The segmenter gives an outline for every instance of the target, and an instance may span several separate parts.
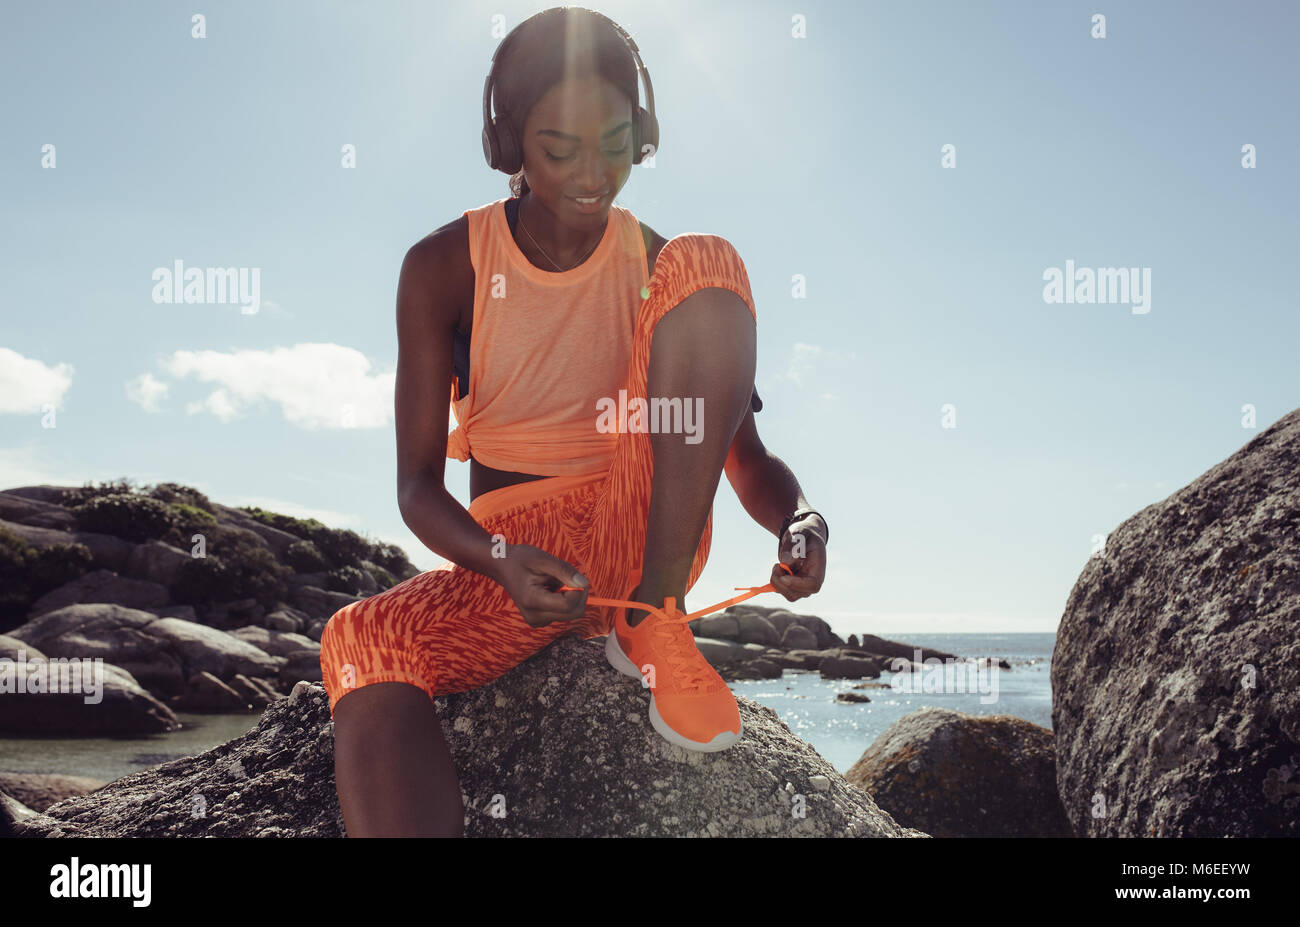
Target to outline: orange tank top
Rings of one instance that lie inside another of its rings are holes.
[[[463,461],[472,457],[493,468],[548,476],[589,474],[606,470],[613,459],[618,433],[598,431],[598,399],[617,396],[631,360],[635,322],[649,278],[645,245],[637,218],[626,208],[612,204],[602,239],[584,263],[565,272],[548,272],[533,265],[521,252],[506,221],[505,198],[467,211],[470,257],[475,277],[467,394],[459,397],[455,375],[451,384],[451,405],[458,426],[448,434],[446,456]]]

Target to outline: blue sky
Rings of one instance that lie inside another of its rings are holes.
[[[746,260],[758,311],[758,432],[832,524],[829,575],[821,593],[791,607],[826,617],[839,632],[1053,631],[1094,540],[1230,455],[1298,404],[1295,247],[1300,238],[1294,3],[847,3],[661,2],[598,5],[635,37],[653,79],[662,139],[654,169],[636,169],[618,201],[666,237],[698,230],[728,237]],[[192,484],[226,505],[258,504],[399,543],[424,570],[443,561],[406,530],[396,506],[393,400],[395,287],[405,249],[465,210],[508,195],[507,176],[486,167],[480,148],[482,82],[501,33],[544,6],[515,3],[222,2],[205,5],[207,38],[191,38],[192,5],[138,2],[6,4],[1,12],[0,265],[0,487],[129,478]],[[777,541],[748,519],[724,477],[717,496],[714,555],[687,605],[697,609],[768,579]],[[175,263],[259,269],[261,306],[154,303],[152,272]],[[1150,269],[1149,312],[1121,303],[1046,303],[1043,273],[1073,265]],[[468,464],[448,460],[448,488],[468,504]],[[356,145],[356,168],[341,168],[341,147]],[[792,37],[792,13],[806,16],[806,37]],[[1106,14],[1106,38],[1091,37],[1097,11]],[[1241,167],[1245,144],[1256,146],[1256,168]],[[795,274],[807,281],[804,299],[791,295]],[[55,168],[42,168],[44,146],[54,145]]]

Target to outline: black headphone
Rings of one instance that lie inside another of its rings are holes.
[[[535,18],[552,11],[544,11],[517,25],[502,41],[493,56],[491,67],[484,86],[483,107],[484,126],[482,135],[483,149],[489,167],[513,175],[521,169],[523,161],[522,144],[507,118],[493,117],[490,110],[498,59],[515,34]],[[628,45],[633,55],[637,69],[645,86],[647,108],[642,108],[636,100],[632,120],[633,164],[639,164],[646,153],[644,146],[650,146],[650,154],[657,152],[659,143],[659,126],[655,115],[653,91],[648,71],[644,66],[635,43],[627,32],[605,15],[595,11],[589,11],[611,25]]]

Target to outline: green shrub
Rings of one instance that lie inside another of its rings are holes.
[[[361,595],[364,582],[364,574],[360,568],[349,565],[329,571],[326,581],[327,588],[332,591],[343,592],[352,595]]]
[[[391,588],[398,583],[398,580],[385,570],[377,565],[373,565],[368,571],[381,589],[387,589]]]
[[[190,549],[193,544],[193,535],[202,534],[206,537],[211,534],[218,524],[216,516],[204,509],[182,502],[167,503],[173,514],[174,520],[172,530],[163,538],[166,542],[182,549]]]
[[[192,558],[182,565],[171,591],[179,601],[197,605],[252,597],[269,610],[288,596],[288,579],[294,573],[290,568],[277,562],[271,551],[262,543],[242,531],[235,531],[218,526],[208,533],[204,558]]]
[[[111,493],[93,497],[70,509],[80,530],[110,534],[134,542],[165,538],[175,528],[177,517],[166,503],[149,497],[131,493]]]
[[[329,565],[317,547],[310,540],[298,540],[289,545],[284,554],[284,559],[295,572],[302,573],[316,572],[328,569]]]
[[[394,544],[378,543],[373,546],[369,559],[392,574],[397,575],[403,575],[413,568],[402,549]]]
[[[131,480],[126,476],[115,481],[107,482],[101,482],[97,487],[89,481],[79,488],[66,490],[62,493],[60,504],[69,508],[81,505],[95,498],[108,495],[133,494],[135,490]]]
[[[172,505],[176,508],[191,508],[200,510],[210,515],[215,515],[215,509],[212,503],[206,495],[194,488],[175,483],[160,483],[151,488],[147,495]]]
[[[89,571],[93,562],[93,556],[89,548],[81,543],[69,543],[31,549],[28,556],[27,575],[37,598],[49,591],[79,578]]]
[[[88,548],[80,543],[60,544],[44,547],[33,547],[7,529],[0,527],[0,632],[12,629],[24,623],[27,610],[34,601],[51,590],[84,575],[91,565],[92,555]]]

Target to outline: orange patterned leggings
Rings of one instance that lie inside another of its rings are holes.
[[[322,633],[320,662],[331,713],[344,694],[365,685],[394,681],[417,685],[432,697],[474,689],[499,677],[568,632],[587,639],[609,634],[617,610],[612,606],[589,605],[582,619],[535,628],[526,623],[505,588],[485,575],[448,561],[377,594],[347,605],[333,615]],[[471,501],[467,511],[489,534],[502,534],[508,543],[534,545],[574,565],[588,578],[593,595],[626,599],[639,582],[653,475],[653,456],[648,432],[620,432],[611,464],[606,472],[577,476],[557,476],[516,484],[482,494]],[[662,248],[637,318],[631,363],[624,379],[628,397],[646,396],[651,340],[655,326],[669,310],[696,291],[710,287],[726,288],[741,296],[758,322],[746,270],[736,249],[722,237],[705,234],[685,234],[673,238]],[[712,506],[687,579],[688,592],[704,570],[711,543],[713,519]]]

